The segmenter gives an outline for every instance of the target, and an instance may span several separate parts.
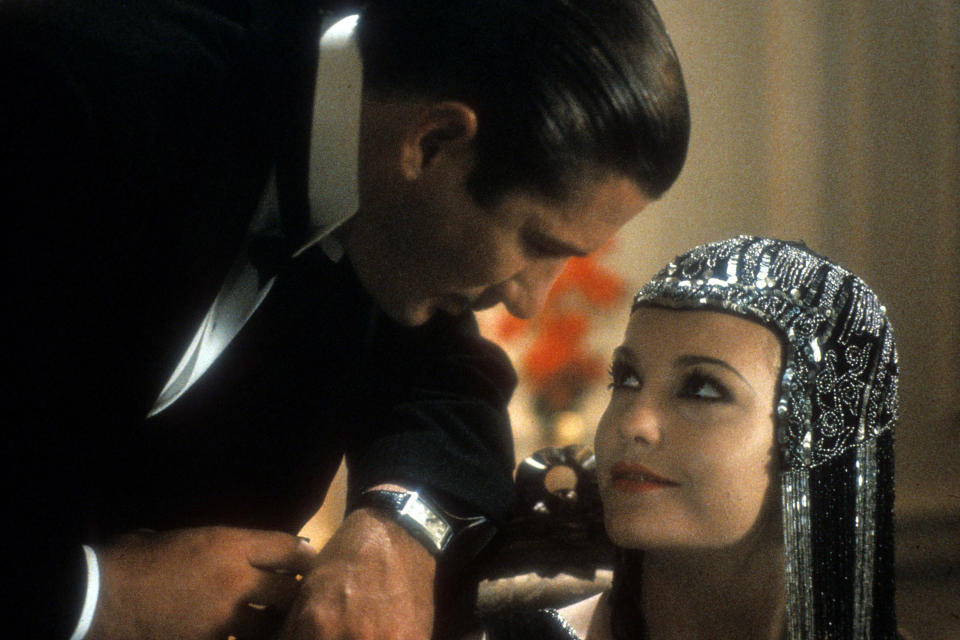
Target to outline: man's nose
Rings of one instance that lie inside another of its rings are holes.
[[[529,318],[542,308],[552,285],[565,263],[565,260],[550,260],[528,265],[508,280],[501,284],[501,300],[511,314],[519,318]]]

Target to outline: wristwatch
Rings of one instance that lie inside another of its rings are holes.
[[[360,495],[354,504],[355,508],[372,507],[389,513],[397,523],[422,544],[433,556],[438,556],[451,546],[455,538],[463,538],[460,534],[469,531],[474,532],[489,529],[489,534],[469,537],[476,540],[470,547],[482,541],[481,546],[487,542],[494,529],[487,519],[481,516],[466,518],[453,515],[439,507],[432,501],[416,491],[369,490]]]

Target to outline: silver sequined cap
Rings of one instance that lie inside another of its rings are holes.
[[[786,346],[775,418],[781,456],[781,488],[787,568],[788,632],[792,638],[893,638],[892,515],[892,431],[898,416],[898,365],[894,336],[884,307],[861,279],[799,244],[764,238],[743,236],[698,247],[680,256],[658,273],[635,297],[634,308],[645,305],[725,311],[757,321],[778,332]]]

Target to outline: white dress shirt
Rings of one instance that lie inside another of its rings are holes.
[[[362,91],[362,64],[355,32],[358,16],[350,16],[324,28],[319,41],[319,54],[315,90],[309,164],[310,231],[306,242],[295,251],[294,256],[318,242],[330,258],[336,261],[342,257],[344,251],[330,234],[357,211],[359,201],[357,183],[360,114]],[[199,378],[222,352],[251,316],[269,292],[276,276],[260,284],[259,271],[251,263],[245,248],[238,257],[191,343],[148,415],[153,416],[169,406]],[[97,557],[91,546],[84,545],[83,550],[87,568],[87,584],[83,607],[71,640],[83,640],[92,622],[99,594],[100,581]],[[248,238],[267,229],[281,229],[276,179],[271,175],[248,232]]]
[[[319,41],[319,56],[314,103],[309,163],[310,229],[306,241],[295,251],[294,256],[318,242],[332,259],[339,260],[343,253],[342,247],[330,234],[358,211],[358,163],[360,114],[362,91],[362,64],[355,32],[357,16],[349,16],[325,29]],[[190,344],[147,416],[153,416],[172,404],[206,371],[246,323],[269,292],[275,280],[275,276],[264,279],[243,248]],[[276,179],[271,176],[248,232],[248,237],[271,230],[281,230]]]

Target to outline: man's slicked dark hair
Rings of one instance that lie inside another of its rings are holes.
[[[534,190],[549,198],[565,199],[578,177],[616,173],[634,180],[649,198],[659,198],[675,180],[685,160],[690,127],[686,92],[678,59],[657,11],[649,0],[373,0],[367,4],[359,23],[365,87],[382,93],[464,101],[477,112],[476,163],[467,186],[476,201],[487,206],[514,189]]]

